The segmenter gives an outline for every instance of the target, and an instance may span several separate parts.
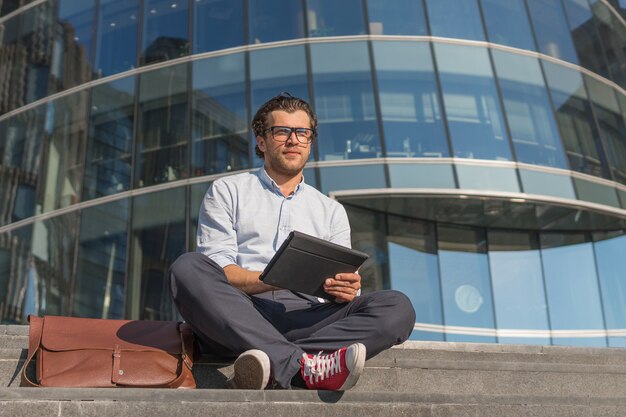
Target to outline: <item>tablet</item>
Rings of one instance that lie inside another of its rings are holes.
[[[323,240],[298,231],[292,231],[273,257],[259,278],[267,284],[327,299],[329,295],[322,290],[325,279],[334,277],[338,273],[355,273],[368,257],[365,253]]]

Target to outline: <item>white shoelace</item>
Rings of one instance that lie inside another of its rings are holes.
[[[340,351],[336,351],[336,352],[326,355],[321,352],[311,357],[307,354],[303,354],[304,368],[304,377],[309,379],[310,382],[316,382],[320,380],[323,380],[337,373],[341,373],[340,355]]]

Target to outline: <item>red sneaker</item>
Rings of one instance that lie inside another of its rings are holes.
[[[330,354],[326,354],[320,353],[316,355],[306,354],[302,354],[301,375],[307,386],[307,388],[315,390],[322,390],[341,391],[349,389],[355,385],[359,378],[363,369],[366,355],[366,349],[364,345],[360,343],[356,343],[338,350]]]

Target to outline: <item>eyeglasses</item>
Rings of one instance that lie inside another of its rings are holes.
[[[265,132],[270,131],[272,135],[273,139],[279,142],[286,142],[291,136],[294,132],[299,143],[306,144],[310,144],[315,136],[316,133],[313,129],[296,127],[295,128],[284,126],[272,126],[265,130]]]

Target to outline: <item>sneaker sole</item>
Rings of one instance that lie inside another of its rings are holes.
[[[234,364],[234,375],[229,381],[232,386],[237,389],[241,389],[260,390],[265,389],[269,382],[270,370],[270,363],[269,358],[260,351],[256,352],[245,353],[236,360]]]
[[[366,356],[366,349],[364,345],[360,343],[357,343],[358,348],[356,354],[355,366],[348,377],[344,383],[339,389],[339,391],[344,391],[349,389],[353,387],[357,382],[363,370]]]

